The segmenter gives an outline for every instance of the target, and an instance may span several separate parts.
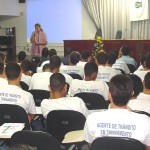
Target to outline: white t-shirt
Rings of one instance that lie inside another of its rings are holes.
[[[105,81],[105,82],[109,82],[112,77],[118,74],[121,74],[121,71],[120,71],[108,66],[98,66],[98,72],[96,80]]]
[[[40,73],[36,73],[32,75],[34,76],[32,76],[29,88],[29,90],[34,89],[38,89],[45,90],[49,91],[49,86],[50,80],[49,82],[50,76],[53,74],[50,72],[42,72]]]
[[[0,86],[0,104],[14,104],[18,105],[22,107],[27,111],[25,112],[32,114],[36,114],[36,110],[35,103],[33,97],[30,93],[23,90],[19,87],[14,85],[7,85],[5,86]]]
[[[103,96],[105,100],[108,100],[108,90],[109,92],[108,86],[105,82],[101,81],[89,81],[74,79],[71,84],[69,89],[68,94],[71,96],[73,96],[78,93],[84,92],[97,93]]]
[[[22,74],[21,81],[25,82],[28,86],[30,85],[31,77],[32,76],[25,75],[23,72]]]
[[[60,71],[61,73],[72,74],[79,74],[83,79],[84,75],[84,69],[78,66],[73,66],[65,65],[60,67]]]
[[[7,85],[8,85],[8,81],[6,79],[2,78],[0,78],[0,86]]]
[[[87,118],[84,129],[84,138],[88,143],[92,143],[97,137],[110,136],[123,137],[127,137],[131,138],[136,139],[149,146],[150,146],[150,119],[149,117],[145,115],[132,112],[127,111],[129,110],[123,109],[110,109],[102,112],[98,112],[90,114]]]
[[[78,61],[80,62],[77,63],[77,67],[78,66],[84,69],[84,67],[87,62]]]
[[[150,114],[150,95],[142,93],[140,93],[137,97],[136,99],[133,99],[128,102],[128,106],[133,110],[145,111],[146,112]]]
[[[113,64],[112,68],[119,69],[123,70],[127,75],[128,73],[129,75],[130,71],[126,63],[120,60],[116,60],[115,64]]]
[[[77,111],[81,113],[86,116],[89,114],[88,110],[85,105],[85,104],[82,99],[81,99],[77,97],[61,97],[63,98],[53,99],[44,99],[41,103],[41,110],[44,117],[47,118],[47,116],[50,111],[57,110],[72,110]]]
[[[53,73],[51,72],[42,72],[40,73],[36,73],[32,75],[34,76],[32,76],[29,88],[29,90],[34,89],[40,89],[49,91],[50,78]],[[70,85],[73,79],[72,77],[66,74],[63,74],[65,78],[67,83]]]
[[[140,71],[138,70],[134,72],[134,74],[140,77],[143,82],[145,76],[150,70],[144,71],[146,70],[142,70]]]

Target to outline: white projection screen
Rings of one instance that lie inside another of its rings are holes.
[[[40,23],[43,29],[47,36],[49,44],[50,43],[63,43],[63,40],[76,39],[81,39],[81,35],[82,21],[81,22],[82,16],[82,1],[80,0],[27,0],[27,35],[28,41],[31,35],[31,34],[34,30],[34,26],[36,23]]]

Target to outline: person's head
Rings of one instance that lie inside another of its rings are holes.
[[[65,51],[66,56],[67,55],[71,55],[70,54],[73,50],[71,49],[73,48],[67,47]]]
[[[59,73],[53,73],[50,78],[50,84],[49,88],[50,86],[50,91],[52,94],[53,96],[54,93],[58,93],[63,97],[67,96],[66,95],[67,90],[67,86],[65,78],[63,74]]]
[[[0,53],[0,63],[4,63],[5,65],[6,56],[2,53]]]
[[[109,53],[108,56],[107,64],[112,65],[114,64],[117,58],[115,54],[113,53]]]
[[[143,84],[144,82],[144,88],[148,90],[150,90],[150,72],[149,72],[145,75],[144,80]]]
[[[0,76],[2,76],[3,75],[5,71],[3,70],[5,70],[4,63],[1,63],[0,61]]]
[[[49,57],[50,59],[53,55],[57,55],[57,51],[54,49],[50,49],[49,52]]]
[[[139,93],[143,91],[143,84],[141,78],[134,74],[129,74],[129,76],[131,79],[133,83],[133,93],[132,97],[135,98],[139,95]]]
[[[59,56],[55,55],[54,54],[51,58],[50,56],[50,68],[51,72],[59,72],[59,69],[61,65],[61,58]]]
[[[140,63],[143,67],[144,69],[145,67],[145,63],[146,55],[142,55],[140,58]]]
[[[99,52],[101,53],[97,53],[96,58],[96,63],[99,65],[105,65],[108,59],[108,55],[105,53],[103,52]]]
[[[112,49],[112,51],[111,49],[109,53],[113,53],[116,57],[117,58],[118,58],[119,50],[115,49]]]
[[[18,62],[20,63],[24,60],[26,59],[26,53],[24,51],[20,51],[18,54],[17,59],[18,57]]]
[[[40,61],[40,57],[36,56],[35,56],[31,58],[32,66],[32,72],[33,74],[37,72],[37,70],[36,72],[38,65],[39,67]]]
[[[87,77],[91,79],[91,80],[95,80],[97,76],[98,71],[98,67],[96,63],[94,62],[87,62],[84,67],[84,71],[85,77],[86,79]]]
[[[76,65],[80,60],[80,53],[76,51],[72,51],[69,58],[70,65]]]
[[[50,72],[51,68],[50,70],[50,63],[48,63],[44,65],[42,69],[43,72]]]
[[[6,66],[5,70],[7,79],[11,81],[11,80],[15,80],[19,79],[20,81],[21,77],[21,68],[19,64],[15,63],[8,63]]]
[[[128,56],[130,51],[129,47],[125,45],[121,47],[121,51],[123,56]]]
[[[117,107],[122,107],[126,106],[131,97],[133,93],[133,83],[131,79],[126,75],[117,75],[113,77],[112,77],[109,84],[109,99],[113,105],[114,104]]]
[[[83,61],[87,62],[90,56],[89,52],[86,50],[85,50],[81,52],[81,57],[82,61]]]
[[[27,60],[23,60],[21,64],[21,69],[23,73],[27,75],[31,75],[32,68],[32,64],[31,61]]]
[[[36,23],[35,26],[35,30],[38,32],[43,31],[41,25],[38,23]]]
[[[47,47],[44,47],[42,50],[42,56],[47,58],[49,53],[49,51]]]
[[[148,53],[149,54],[146,54],[145,62],[145,66],[149,71],[150,69],[150,53]]]
[[[16,144],[11,146],[7,149],[10,150],[37,150],[37,148],[36,147],[32,147],[28,145],[24,144]]]

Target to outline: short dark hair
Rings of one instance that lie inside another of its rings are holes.
[[[57,51],[54,49],[50,49],[49,52],[48,56],[49,54],[49,58],[53,56],[53,55],[57,55]]]
[[[3,53],[2,53],[0,53],[0,63],[6,63],[4,62],[6,57]]]
[[[98,72],[98,67],[96,63],[94,62],[87,62],[84,67],[84,72],[85,76],[89,77],[90,76],[93,74],[91,73]]]
[[[61,58],[59,56],[55,55],[54,54],[51,58],[50,56],[50,66],[51,70],[56,69],[54,68],[59,68],[61,64]]]
[[[85,50],[81,52],[81,55],[82,59],[88,59],[90,55],[89,52],[90,51]]]
[[[106,53],[102,52],[98,53],[97,53],[96,57],[98,64],[101,64],[105,65],[108,59],[108,55]]]
[[[5,70],[6,74],[8,80],[13,80],[18,78],[21,72],[21,68],[19,64],[15,63],[8,63],[6,66]]]
[[[133,88],[134,94],[131,96],[136,97],[140,94],[139,93],[143,91],[143,85],[142,81],[140,77],[134,74],[129,74],[129,76],[131,79],[133,83]]]
[[[148,72],[145,76],[144,78],[145,88],[149,90],[150,90],[150,72]]]
[[[53,73],[50,78],[50,86],[53,92],[60,91],[62,91],[66,83],[66,81],[64,75],[60,73]]]
[[[145,58],[146,60],[146,55],[142,55],[140,58],[141,65],[144,66]]]
[[[46,63],[43,67],[42,70],[45,71],[46,69],[50,69],[50,63]]]
[[[150,53],[148,53],[146,54],[145,63],[145,67],[149,69],[150,69]]]
[[[108,55],[108,59],[107,63],[112,65],[113,64],[114,64],[117,58],[115,54],[113,53],[109,53]]]
[[[128,46],[124,45],[121,47],[122,55],[126,56],[129,55],[130,50]]]
[[[10,146],[8,150],[37,150],[37,148],[36,147],[32,147],[28,145],[24,144],[13,144],[15,145]]]
[[[69,58],[71,64],[76,65],[80,60],[80,53],[76,51],[72,51]]]
[[[0,75],[3,74],[4,68],[4,63],[0,62]]]
[[[18,61],[21,62],[26,59],[26,53],[24,51],[20,51],[18,54]]]
[[[42,50],[42,56],[44,57],[48,57],[49,51],[47,47],[44,47]]]
[[[23,72],[32,71],[32,65],[31,61],[27,60],[23,60],[21,64],[21,68]]]
[[[113,101],[116,106],[123,106],[127,105],[128,102],[132,95],[133,91],[133,83],[131,79],[126,75],[117,75],[113,77],[112,77],[109,84],[109,90],[111,94],[112,98]]]

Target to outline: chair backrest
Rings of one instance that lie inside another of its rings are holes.
[[[75,97],[76,96],[80,98],[85,102],[86,106],[89,110],[98,109],[107,109],[108,107],[106,102],[103,96],[99,94],[95,93],[92,93],[84,92],[82,93],[78,93],[73,96]]]
[[[146,150],[145,146],[144,145],[144,144],[139,141],[138,140],[125,137],[100,137],[96,139],[95,139],[92,144],[90,150]]]
[[[50,91],[35,89],[33,90],[29,90],[29,91],[33,96],[35,103],[36,106],[41,106],[41,103],[43,99],[49,99],[50,95]]]
[[[0,104],[0,125],[2,125],[4,123],[25,123],[25,128],[23,129],[30,130],[30,126],[27,114],[25,110],[21,106],[8,104]]]
[[[126,74],[124,71],[124,70],[117,68],[114,69],[121,71],[122,74]]]
[[[121,39],[122,37],[122,32],[123,31],[119,30],[116,32],[116,35],[115,39]]]
[[[68,74],[74,79],[76,79],[83,80],[81,76],[78,74]]]
[[[82,130],[84,127],[85,121],[86,119],[84,115],[79,112],[70,110],[57,110],[55,111],[51,111],[47,116],[47,132],[54,136],[58,141],[62,142],[62,141],[64,138],[65,134],[69,132],[69,131]]]
[[[136,71],[136,67],[135,66],[131,64],[127,64],[128,67],[130,71],[130,73],[132,73]]]
[[[12,146],[16,144],[25,144],[29,145],[33,147],[37,147],[37,150],[61,150],[60,147],[59,143],[54,137],[49,134],[44,132],[35,131],[31,131],[23,130],[25,131],[20,131],[13,134],[10,140],[10,146]]]
[[[28,91],[29,87],[25,82],[21,81],[20,80],[20,85],[23,90]]]

